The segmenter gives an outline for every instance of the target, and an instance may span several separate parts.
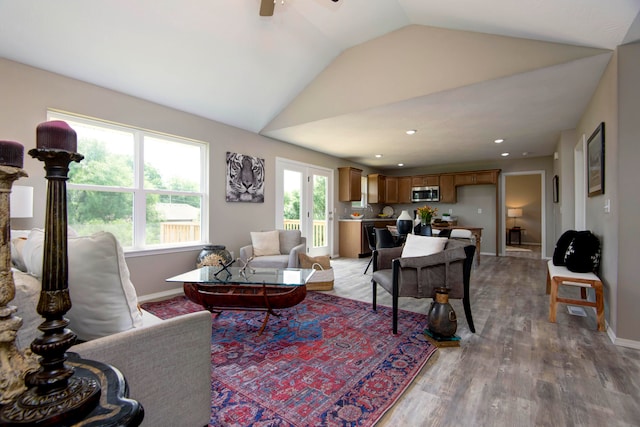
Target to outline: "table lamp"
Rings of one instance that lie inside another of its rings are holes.
[[[514,223],[513,228],[519,228],[516,224],[516,218],[521,217],[522,217],[523,213],[523,212],[522,208],[509,208],[507,213],[507,217],[514,218]]]

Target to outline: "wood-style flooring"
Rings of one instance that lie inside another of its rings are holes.
[[[482,255],[481,265],[473,268],[471,280],[471,303],[476,333],[469,332],[460,299],[450,301],[458,315],[458,334],[462,339],[461,348],[440,348],[403,396],[377,425],[382,427],[418,426],[640,426],[640,351],[613,345],[606,333],[596,331],[595,314],[588,308],[588,317],[571,316],[563,303],[559,305],[557,323],[548,323],[548,297],[545,293],[546,262],[539,259],[506,256],[498,257]],[[363,301],[371,301],[371,269],[363,275],[368,259],[338,259],[332,260],[336,279],[333,294]],[[400,298],[400,308],[426,313],[431,299]],[[392,305],[390,296],[378,286],[378,304]]]

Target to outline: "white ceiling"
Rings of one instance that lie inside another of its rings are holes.
[[[387,103],[355,104],[346,111],[328,108],[308,114],[305,120],[289,120],[294,113],[316,110],[311,96],[304,96],[311,88],[336,104],[346,93],[331,92],[341,87],[321,84],[321,76],[347,55],[356,56],[361,49],[410,25],[446,28],[608,50],[640,38],[640,0],[341,0],[336,3],[329,0],[278,0],[273,17],[259,17],[259,0],[112,0],[103,2],[80,0],[0,0],[0,56],[258,133],[379,168],[388,168],[402,161],[407,167],[496,158],[502,150],[511,152],[511,157],[550,155],[561,131],[575,127],[611,55],[595,49],[590,55],[462,85],[396,98],[389,94]],[[408,127],[420,130],[408,143],[402,131]],[[367,76],[367,63],[350,70]],[[393,91],[399,79],[388,81],[385,92]],[[498,136],[507,140],[499,146],[490,142]],[[384,153],[382,160],[372,158],[375,153]],[[467,67],[472,74],[475,64],[469,61]],[[520,61],[512,56],[502,61]]]

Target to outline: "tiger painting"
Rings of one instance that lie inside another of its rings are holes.
[[[226,195],[226,201],[231,202],[249,202],[260,203],[264,202],[264,159],[236,153],[227,152],[226,157],[227,170]]]

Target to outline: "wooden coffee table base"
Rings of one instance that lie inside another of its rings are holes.
[[[265,311],[266,315],[259,331],[258,336],[264,331],[270,314],[277,315],[273,310],[293,307],[305,299],[307,291],[306,286],[285,286],[250,284],[212,284],[184,283],[183,287],[186,298],[200,305],[211,312],[217,312],[225,310]]]

